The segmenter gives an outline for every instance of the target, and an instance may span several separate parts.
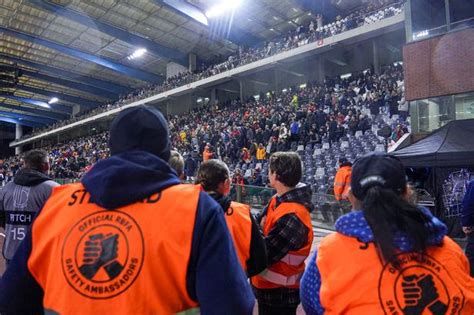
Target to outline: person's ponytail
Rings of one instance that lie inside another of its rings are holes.
[[[410,245],[410,252],[425,253],[430,232],[427,224],[429,219],[421,210],[398,195],[392,190],[377,185],[371,187],[366,190],[362,202],[362,207],[364,215],[373,232],[375,244],[380,258],[383,263],[391,262],[396,267],[398,265],[394,259],[398,252],[395,240],[397,233],[401,233],[407,237]]]

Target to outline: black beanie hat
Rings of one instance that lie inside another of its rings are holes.
[[[167,162],[170,156],[170,147],[168,125],[166,120],[160,111],[152,107],[142,105],[123,110],[113,121],[110,128],[109,146],[111,151],[111,156],[128,151],[137,150],[146,151],[155,155]]]
[[[351,179],[351,190],[353,194],[357,199],[362,200],[370,187],[377,186],[392,190],[399,195],[404,192],[407,183],[404,165],[399,158],[385,153],[371,153],[356,160],[352,166]]]

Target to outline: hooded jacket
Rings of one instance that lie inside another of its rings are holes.
[[[205,193],[200,192],[191,247],[191,253],[187,269],[186,286],[190,297],[199,303],[201,314],[251,314],[254,302],[254,298],[238,260],[220,206]],[[98,162],[83,178],[82,183],[91,196],[90,201],[108,210],[131,204],[144,199],[171,186],[179,184],[179,179],[166,162],[154,155],[144,151],[127,151]],[[0,313],[34,313],[42,311],[43,291],[31,274],[27,263],[32,249],[31,235],[29,233],[3,277],[0,280]],[[157,227],[167,222],[155,222]],[[160,211],[159,206],[155,211]]]
[[[11,260],[21,242],[25,237],[28,229],[37,213],[43,206],[51,194],[53,187],[58,186],[58,184],[45,174],[37,170],[24,168],[18,171],[15,176],[12,182],[7,183],[4,188],[0,191],[0,213],[4,220],[1,220],[5,226],[5,242],[3,248],[3,254],[6,260]]]
[[[321,304],[320,298],[321,284],[321,275],[317,263],[318,251],[316,251],[309,261],[301,282],[301,300],[305,310],[308,315],[320,314],[324,314],[324,309]],[[372,231],[366,220],[362,211],[354,211],[339,218],[335,223],[336,232],[348,237],[356,239],[364,246],[374,242],[374,237]],[[429,246],[442,246],[443,242],[447,233],[447,228],[440,220],[435,217],[426,209],[420,209],[428,218],[429,222],[428,224],[431,234],[428,240]],[[410,242],[407,236],[400,233],[395,237],[395,246],[402,252],[410,252]],[[366,272],[373,272],[370,269]]]

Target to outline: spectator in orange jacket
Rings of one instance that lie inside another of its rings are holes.
[[[347,200],[349,189],[351,182],[352,163],[345,158],[339,158],[339,169],[336,174],[334,184],[334,191],[335,199],[339,201],[342,200]]]
[[[266,157],[266,148],[262,145],[264,144],[260,143],[257,150],[256,157],[259,162],[262,162]]]

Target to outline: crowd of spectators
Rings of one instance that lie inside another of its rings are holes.
[[[271,40],[254,47],[239,47],[238,51],[223,61],[212,65],[203,65],[196,72],[184,72],[168,78],[160,84],[150,84],[120,97],[118,101],[100,106],[90,110],[82,112],[68,120],[63,120],[47,126],[36,129],[30,134],[23,137],[25,139],[33,136],[95,115],[133,102],[175,88],[197,81],[273,55],[288,50],[329,37],[366,24],[370,24],[376,21],[401,13],[403,1],[397,0],[371,0],[362,8],[353,12],[345,17],[337,16],[335,20],[330,23],[323,24],[321,15],[317,16],[315,20],[306,25],[300,25],[294,30],[282,37]]]
[[[203,159],[218,158],[229,164],[235,174],[234,183],[264,184],[258,174],[258,167],[245,175],[235,166],[240,163],[256,163],[265,161],[271,153],[278,151],[295,150],[297,146],[327,142],[331,144],[337,142],[348,133],[354,134],[358,131],[364,132],[377,123],[380,127],[385,123],[381,115],[399,115],[398,106],[403,107],[403,70],[400,64],[388,66],[381,75],[376,75],[368,70],[344,79],[339,77],[325,80],[322,84],[308,83],[299,87],[292,87],[278,93],[261,94],[242,102],[238,99],[222,104],[208,105],[183,114],[168,117],[173,147],[185,157],[185,175],[192,180],[199,164]],[[44,148],[50,153],[51,166],[51,175],[55,178],[80,178],[95,162],[108,156],[109,152],[107,145],[108,133],[103,132],[92,136],[84,137]],[[22,165],[18,155],[3,161],[4,175],[8,181]],[[393,131],[390,139],[395,142],[407,131],[403,117],[399,125],[389,126]]]

